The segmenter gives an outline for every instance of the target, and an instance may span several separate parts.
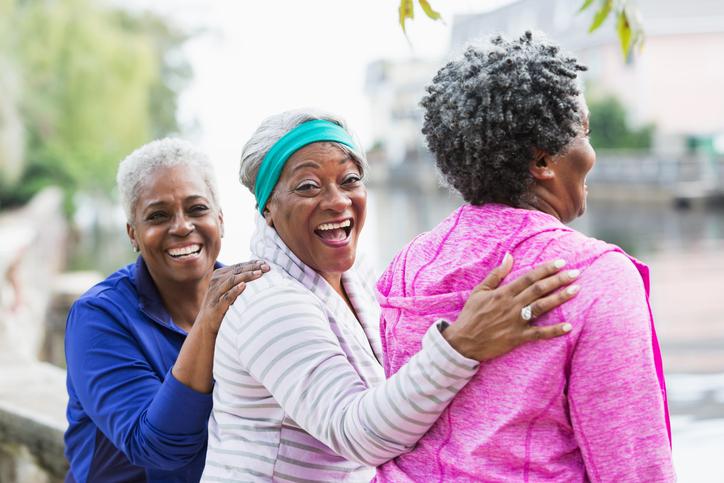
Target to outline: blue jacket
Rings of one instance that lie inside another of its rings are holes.
[[[143,259],[140,255],[136,262],[125,266],[88,291],[75,302],[68,316],[65,340],[69,402],[67,412],[69,427],[65,434],[66,456],[72,464],[65,482],[198,482],[204,467],[207,441],[207,423],[212,405],[212,395],[198,393],[179,383],[170,373],[187,334],[174,324],[166,310]]]

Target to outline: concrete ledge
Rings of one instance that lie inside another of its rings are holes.
[[[66,375],[65,371],[50,364],[41,362],[15,363],[8,361],[0,361],[0,419],[0,442],[6,451],[18,454],[28,454],[24,461],[15,462],[17,466],[36,465],[40,467],[34,472],[47,474],[40,481],[61,481],[70,466],[64,455],[63,435],[67,427],[65,413],[68,399],[65,384]],[[17,469],[9,472],[16,474],[21,472]]]

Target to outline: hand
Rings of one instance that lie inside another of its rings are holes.
[[[561,287],[569,284],[579,276],[579,270],[569,270],[558,273],[565,263],[564,259],[550,262],[530,271],[503,287],[499,287],[500,282],[512,271],[513,258],[507,253],[502,263],[497,267],[474,289],[455,322],[443,331],[443,336],[462,356],[480,361],[491,359],[504,354],[529,341],[558,337],[571,331],[571,325],[566,323],[543,327],[532,326],[520,316],[522,308],[530,304],[533,315],[539,316],[573,298],[580,288],[576,285],[555,293],[547,295]]]
[[[197,317],[196,323],[201,322],[206,330],[214,334],[218,333],[221,323],[228,309],[245,288],[247,282],[260,278],[263,272],[268,272],[271,268],[262,260],[256,260],[216,269],[213,274],[203,300],[201,309]]]

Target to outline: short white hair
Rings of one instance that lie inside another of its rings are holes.
[[[311,108],[300,108],[273,115],[264,120],[247,142],[242,150],[239,177],[241,183],[255,196],[255,185],[258,172],[264,158],[273,145],[287,133],[304,123],[316,120],[323,120],[339,125],[348,133],[356,146],[355,150],[344,144],[336,142],[330,142],[339,148],[354,161],[360,172],[361,178],[365,180],[369,171],[369,167],[365,153],[356,135],[348,127],[344,119],[334,114]],[[268,199],[273,198],[274,190]]]
[[[118,165],[117,182],[121,203],[129,224],[133,225],[135,213],[135,207],[146,180],[154,169],[182,166],[194,172],[205,182],[212,196],[212,201],[218,210],[219,204],[218,187],[213,166],[208,155],[202,150],[186,140],[175,138],[167,138],[153,141],[135,150]]]

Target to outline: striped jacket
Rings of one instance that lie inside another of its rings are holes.
[[[354,267],[343,275],[342,282],[359,318],[358,322],[338,293],[310,268],[302,263],[287,247],[274,230],[257,214],[257,228],[250,245],[254,256],[270,261],[271,271],[249,285],[228,312],[217,338],[214,366],[214,406],[209,424],[209,447],[202,481],[292,481],[296,482],[369,481],[375,473],[371,468],[410,450],[458,392],[477,371],[478,363],[461,356],[445,342],[436,323],[426,334],[421,352],[387,382],[380,364],[379,309],[373,293],[375,278],[360,256]]]

